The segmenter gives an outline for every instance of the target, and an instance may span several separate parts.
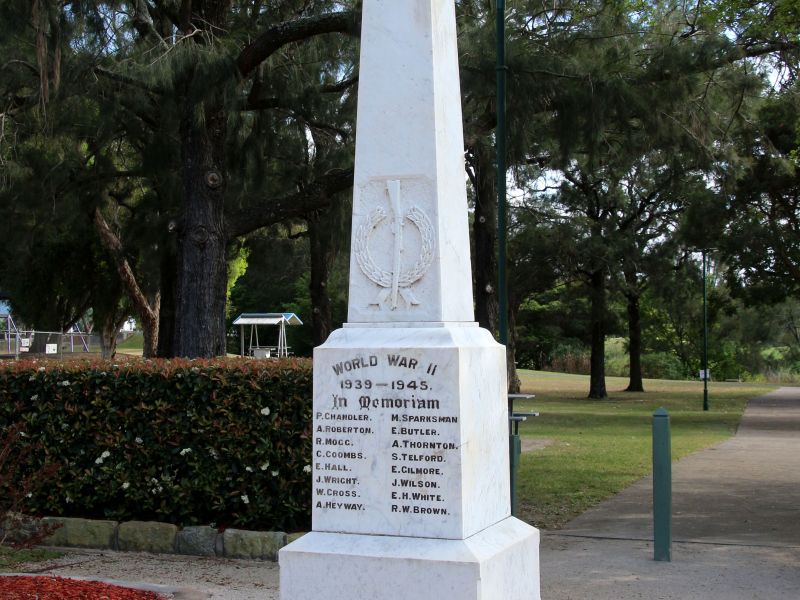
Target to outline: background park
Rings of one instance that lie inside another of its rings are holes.
[[[0,512],[23,510],[31,514],[300,532],[309,526],[311,351],[346,319],[360,17],[360,1],[9,0],[0,4],[0,291],[13,319],[1,323],[5,351],[16,331],[91,333],[91,356],[46,357],[43,336],[33,336],[28,357],[2,362],[0,383]],[[650,416],[659,405],[671,411],[674,459],[721,442],[735,432],[749,399],[800,379],[800,98],[797,91],[800,9],[796,2],[545,2],[506,0],[507,215],[498,214],[495,2],[460,0],[457,11],[476,319],[494,334],[507,320],[511,391],[537,395],[515,407],[542,413],[521,426],[524,449],[517,490],[520,519],[553,530],[650,472]],[[296,312],[306,324],[286,331],[294,359],[238,358],[241,330],[232,324],[238,314]],[[505,222],[508,314],[499,315],[498,221]],[[698,373],[705,363],[712,374],[707,412]],[[130,317],[142,334],[119,336]]]

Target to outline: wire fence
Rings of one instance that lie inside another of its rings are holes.
[[[31,330],[19,330],[10,328],[0,327],[0,357],[7,358],[34,357],[50,357],[55,358],[76,357],[80,355],[101,354],[101,341],[99,335],[81,332],[58,332]],[[118,342],[124,341],[131,333],[121,332],[118,336]]]

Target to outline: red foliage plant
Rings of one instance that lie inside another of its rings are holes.
[[[91,581],[84,581],[58,577],[30,576],[0,576],[0,597],[4,600],[85,600],[89,599],[102,600],[165,600],[165,597],[154,592],[133,589]]]

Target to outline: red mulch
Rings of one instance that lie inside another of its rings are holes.
[[[83,581],[59,577],[43,576],[1,576],[0,581],[0,600],[165,600],[164,596],[148,591],[137,590],[91,581]]]

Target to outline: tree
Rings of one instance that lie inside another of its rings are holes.
[[[774,302],[796,292],[800,281],[800,156],[800,102],[798,98],[798,86],[795,82],[790,88],[772,94],[758,103],[753,120],[746,124],[738,136],[739,160],[726,172],[722,185],[730,199],[728,224],[719,243],[732,267],[731,285],[736,293],[748,296],[751,302]]]
[[[62,112],[60,122],[77,145],[84,145],[83,159],[64,169],[67,190],[90,180],[143,188],[145,193],[116,199],[117,205],[131,212],[131,228],[150,233],[144,245],[130,236],[118,248],[97,219],[99,236],[115,256],[127,255],[134,279],[155,278],[161,295],[161,333],[175,329],[168,352],[188,356],[213,356],[224,352],[228,247],[234,240],[264,226],[326,207],[339,191],[350,187],[352,171],[346,166],[330,168],[330,161],[297,159],[305,144],[305,132],[317,130],[337,138],[336,147],[347,148],[347,130],[317,118],[321,104],[347,112],[351,104],[353,43],[325,44],[327,34],[358,35],[359,13],[338,2],[283,2],[278,9],[258,1],[162,0],[60,2],[39,0],[31,5],[17,1],[4,6],[3,16],[18,27],[8,47],[24,48],[27,35],[37,39],[37,63],[11,60],[16,79],[4,94],[16,121],[31,123],[46,107],[49,115],[61,112],[81,93],[90,119],[82,124]],[[288,127],[296,132],[293,146],[277,147]],[[141,252],[158,246],[159,260],[142,260]],[[96,208],[108,205],[101,193],[95,194]],[[155,273],[136,272],[145,263],[155,267]],[[174,324],[163,324],[164,315],[174,315]]]
[[[539,143],[528,157],[546,168],[544,181],[562,181],[559,195],[547,195],[544,201],[556,204],[554,211],[579,225],[579,273],[584,277],[592,308],[592,373],[589,396],[598,399],[606,396],[604,370],[604,327],[610,278],[617,273],[617,258],[633,251],[647,253],[649,245],[636,237],[651,227],[654,216],[674,211],[677,199],[667,194],[636,193],[638,199],[628,196],[642,160],[651,160],[653,153],[663,153],[655,168],[680,173],[712,170],[719,155],[716,148],[725,144],[729,126],[741,107],[741,95],[760,89],[747,61],[749,57],[766,56],[785,47],[784,42],[731,40],[710,21],[701,6],[672,3],[650,5],[634,10],[633,5],[580,4],[580,19],[557,19],[549,24],[560,31],[570,31],[572,42],[568,53],[553,57],[535,72],[548,92],[551,118]],[[635,263],[627,265],[629,290],[633,290],[637,279]],[[693,164],[674,167],[671,154],[690,159]]]

